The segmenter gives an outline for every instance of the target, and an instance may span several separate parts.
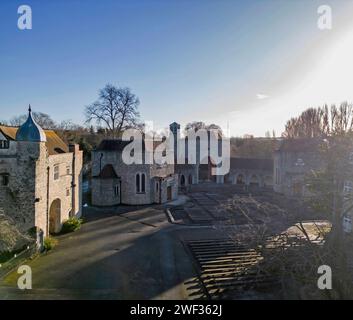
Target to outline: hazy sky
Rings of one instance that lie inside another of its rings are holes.
[[[174,121],[184,123],[194,120],[218,123],[226,129],[228,122],[231,135],[253,134],[263,136],[266,130],[276,129],[277,134],[282,132],[286,120],[308,107],[347,100],[353,103],[353,1],[347,0],[276,0],[239,1],[233,0],[137,0],[133,1],[89,0],[25,1],[1,0],[0,8],[0,119],[8,119],[26,111],[29,102],[35,111],[47,112],[57,121],[69,119],[82,125],[84,106],[95,100],[99,89],[107,83],[130,87],[141,99],[140,109],[142,118],[163,127]],[[33,30],[20,31],[17,27],[17,7],[22,4],[29,4],[33,11]],[[324,31],[317,29],[318,7],[323,4],[331,5],[333,12],[333,29]]]

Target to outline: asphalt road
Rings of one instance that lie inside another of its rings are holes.
[[[195,279],[195,272],[190,258],[184,248],[181,239],[186,236],[194,234],[195,230],[169,223],[162,207],[144,207],[124,213],[111,211],[95,210],[88,215],[88,220],[79,231],[59,237],[59,244],[52,252],[43,255],[27,263],[32,267],[33,279],[33,289],[22,291],[17,288],[17,280],[20,275],[14,272],[7,276],[0,285],[0,299],[189,299],[198,287],[188,285]],[[205,233],[207,227],[196,231]]]

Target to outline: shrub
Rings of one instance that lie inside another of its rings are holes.
[[[45,251],[49,251],[54,248],[57,244],[59,242],[54,238],[50,237],[46,237],[44,240],[44,249]]]
[[[70,218],[66,221],[63,224],[62,228],[61,233],[65,234],[66,233],[73,232],[79,229],[80,229],[81,226],[83,221],[82,219],[79,219],[75,217],[71,217],[73,218]]]

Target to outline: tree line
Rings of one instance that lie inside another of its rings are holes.
[[[330,106],[326,105],[316,108],[309,108],[302,112],[298,117],[294,117],[287,121],[284,133],[281,135],[286,138],[308,138],[325,137],[342,135],[353,131],[353,105],[346,102],[342,102],[339,106],[333,105]]]

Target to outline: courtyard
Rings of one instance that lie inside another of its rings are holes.
[[[278,280],[261,272],[258,267],[264,257],[254,248],[258,245],[253,243],[256,233],[266,227],[266,241],[270,235],[275,238],[293,225],[299,219],[306,221],[304,208],[294,200],[285,199],[269,190],[257,189],[245,190],[234,185],[219,185],[208,183],[193,186],[176,201],[162,205],[140,206],[121,206],[106,208],[84,207],[85,222],[79,231],[57,237],[59,242],[53,251],[42,255],[28,262],[33,271],[33,290],[22,291],[17,288],[18,273],[13,272],[3,279],[0,288],[0,298],[5,299],[184,299],[253,298],[262,299],[280,298],[277,292]]]

